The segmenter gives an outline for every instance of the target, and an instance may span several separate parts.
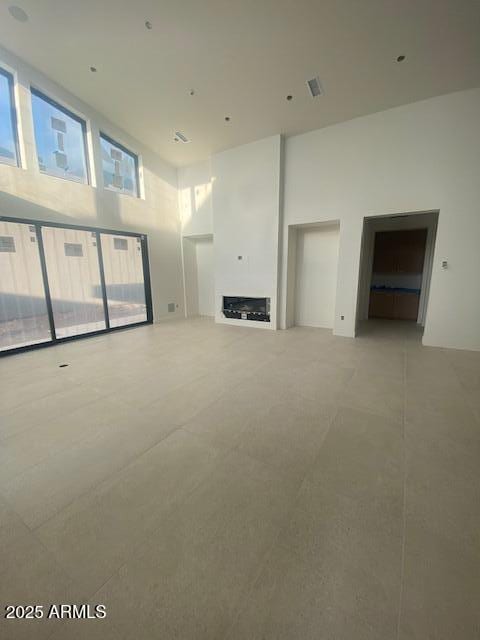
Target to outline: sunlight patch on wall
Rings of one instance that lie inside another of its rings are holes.
[[[195,208],[195,212],[198,212],[202,207],[207,199],[211,196],[212,187],[211,182],[195,186],[194,191]]]
[[[191,188],[187,187],[179,190],[180,215],[182,228],[186,226],[192,217],[192,201]]]

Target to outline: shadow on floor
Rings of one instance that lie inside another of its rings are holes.
[[[360,322],[357,332],[357,338],[372,338],[395,339],[402,339],[420,343],[421,345],[424,327],[413,321],[371,319]]]

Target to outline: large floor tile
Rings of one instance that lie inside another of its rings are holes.
[[[478,462],[480,458],[480,426],[475,423],[453,423],[448,420],[427,414],[413,422],[406,421],[406,464],[407,516],[411,516],[439,535],[449,538],[453,542],[461,543],[473,553],[480,553],[480,509],[473,508],[480,494],[480,476],[478,470]]]
[[[343,394],[344,389],[348,387],[350,381],[354,375],[354,369],[327,363],[316,360],[313,362],[299,365],[296,369],[287,368],[281,372],[287,382],[289,391],[307,399],[327,403],[331,403],[335,397]],[[277,371],[275,375],[280,374]]]
[[[221,638],[232,623],[239,603],[256,577],[263,556],[273,542],[291,506],[295,493],[290,486],[263,465],[235,452],[221,461],[216,471],[199,486],[180,507],[172,512],[152,535],[148,541],[107,583],[95,596],[105,602],[116,624],[123,629],[128,637],[153,637],[210,640]]]
[[[64,390],[49,394],[39,399],[29,401],[9,411],[3,410],[0,428],[0,440],[53,421],[102,398],[103,394],[84,385],[76,384]]]
[[[259,412],[257,416],[251,420],[239,437],[238,450],[276,468],[282,474],[299,484],[308,472],[318,453],[328,430],[337,410],[336,405],[322,404],[303,399],[299,402],[287,401],[277,403]]]
[[[379,373],[370,373],[357,368],[355,374],[345,387],[338,395],[338,402],[352,408],[384,416],[398,420],[402,420],[404,408],[404,383],[402,379],[396,376],[386,375]]]
[[[68,377],[62,373],[64,369],[52,368],[52,371],[47,374],[43,372],[33,372],[33,376],[23,373],[16,376],[10,376],[7,369],[2,377],[2,384],[0,388],[0,404],[4,412],[8,412],[33,402],[37,402],[50,395],[64,391],[74,386],[72,381]],[[10,356],[7,361],[10,361]]]
[[[406,378],[413,386],[418,385],[427,385],[432,389],[441,389],[445,388],[458,387],[458,380],[454,368],[442,350],[437,350],[406,351]]]
[[[380,583],[392,602],[396,601],[400,592],[403,531],[403,496],[400,489],[396,495],[383,500],[361,501],[327,490],[306,480],[303,485],[293,510],[289,515],[288,522],[280,537],[280,541],[306,560],[321,573],[324,569],[326,557],[342,557],[341,563],[347,557],[351,565],[362,569],[374,581]]]
[[[421,328],[414,323],[368,322],[354,339],[333,336],[331,331],[302,327],[277,332],[216,324],[207,318],[194,318],[118,332],[0,359],[2,418],[0,426],[0,597],[3,601],[107,604],[107,620],[21,622],[10,625],[0,620],[0,637],[64,640],[162,638],[169,639],[267,639],[470,640],[478,636],[479,551],[480,354],[421,346]]]
[[[209,372],[206,368],[193,363],[189,367],[178,365],[171,366],[166,362],[162,362],[163,366],[159,364],[150,372],[143,370],[135,375],[130,379],[119,378],[117,374],[102,373],[98,376],[94,376],[88,383],[98,392],[111,394],[122,398],[122,401],[137,409],[141,409],[163,398],[178,389],[186,386],[203,377]]]
[[[25,522],[31,527],[37,527],[50,518],[78,497],[124,467],[135,458],[164,438],[176,428],[172,424],[163,422],[161,417],[147,411],[140,414],[124,406],[121,415],[113,418],[104,425],[99,425],[96,432],[60,452],[56,455],[43,460],[0,487],[0,492],[15,508]]]
[[[340,408],[315,461],[308,475],[309,480],[322,486],[326,490],[354,499],[367,502],[396,500],[403,489],[403,466],[404,460],[403,429],[402,425],[388,418],[348,408]]]
[[[447,417],[452,420],[471,420],[473,417],[467,394],[462,390],[460,386],[434,387],[428,384],[418,383],[412,383],[407,380],[405,395],[405,415],[407,419],[415,418],[416,415],[423,413],[430,413],[441,417]]]
[[[0,490],[4,483],[46,459],[66,450],[74,444],[99,433],[104,426],[119,417],[121,419],[127,407],[120,401],[111,399],[106,396],[99,399],[85,404],[52,420],[47,419],[26,430],[21,430],[17,433],[0,441]],[[89,400],[91,396],[85,396]]]
[[[480,591],[480,558],[478,553],[472,555],[461,542],[449,540],[409,517],[407,521],[405,548],[405,568],[400,627],[400,640],[423,640],[428,637],[437,640],[449,640],[453,638],[464,640],[472,640],[479,637],[480,627],[480,610],[478,606],[478,595]]]
[[[248,402],[242,390],[233,389],[228,391],[219,398],[201,410],[183,425],[183,429],[209,439],[216,446],[227,448],[232,448],[237,445],[245,429],[255,419],[259,412],[263,411],[274,403],[273,399],[266,396],[250,397]]]
[[[242,371],[234,371],[228,373],[218,374],[214,372],[199,378],[167,394],[149,406],[149,411],[154,411],[166,421],[181,426],[196,416],[200,411],[219,399],[222,395],[235,388],[246,377]]]
[[[396,346],[392,347],[379,349],[374,348],[366,350],[361,356],[358,362],[358,369],[368,375],[374,374],[375,376],[379,371],[384,375],[397,377],[403,381],[405,374],[406,359],[403,349]]]
[[[344,338],[340,341],[336,341],[330,344],[319,353],[319,359],[321,363],[328,365],[354,369],[358,368],[360,361],[365,353],[365,349],[357,344],[355,344],[353,340]]]
[[[93,593],[127,558],[134,549],[145,541],[149,534],[157,528],[171,508],[185,498],[205,476],[212,472],[219,452],[195,436],[182,431],[176,431],[137,459],[126,468],[74,502],[36,530],[37,534],[46,546],[89,593]]]
[[[418,409],[407,414],[405,422],[405,431],[407,444],[414,448],[417,442],[425,445],[422,449],[428,448],[430,444],[449,442],[444,445],[472,455],[480,455],[480,425],[477,421],[473,412],[467,406],[463,406],[462,412],[454,414],[447,412],[435,412]]]
[[[383,586],[372,578],[371,574],[363,568],[352,564],[351,557],[339,553],[334,555],[324,554],[322,568],[312,566],[309,557],[294,552],[278,543],[269,555],[254,586],[241,608],[237,619],[226,636],[227,640],[294,640],[316,640],[320,638],[331,638],[337,640],[392,640],[396,639],[397,607],[385,593]]]
[[[50,553],[6,504],[0,500],[0,600],[2,608],[0,619],[0,636],[6,640],[41,640],[50,636],[53,630],[55,621],[46,619],[32,620],[6,620],[4,607],[8,604],[18,605],[39,604],[47,611],[51,603],[74,602],[81,602],[85,594],[64,570],[57,561],[54,554]]]

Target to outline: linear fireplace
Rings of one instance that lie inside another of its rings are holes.
[[[265,322],[270,322],[270,298],[255,298],[245,297],[223,296],[223,313],[226,318],[233,318],[237,319],[258,321]]]

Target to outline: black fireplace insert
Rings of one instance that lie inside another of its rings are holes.
[[[225,317],[247,320],[270,322],[270,298],[257,298],[245,297],[223,296],[223,312]]]

